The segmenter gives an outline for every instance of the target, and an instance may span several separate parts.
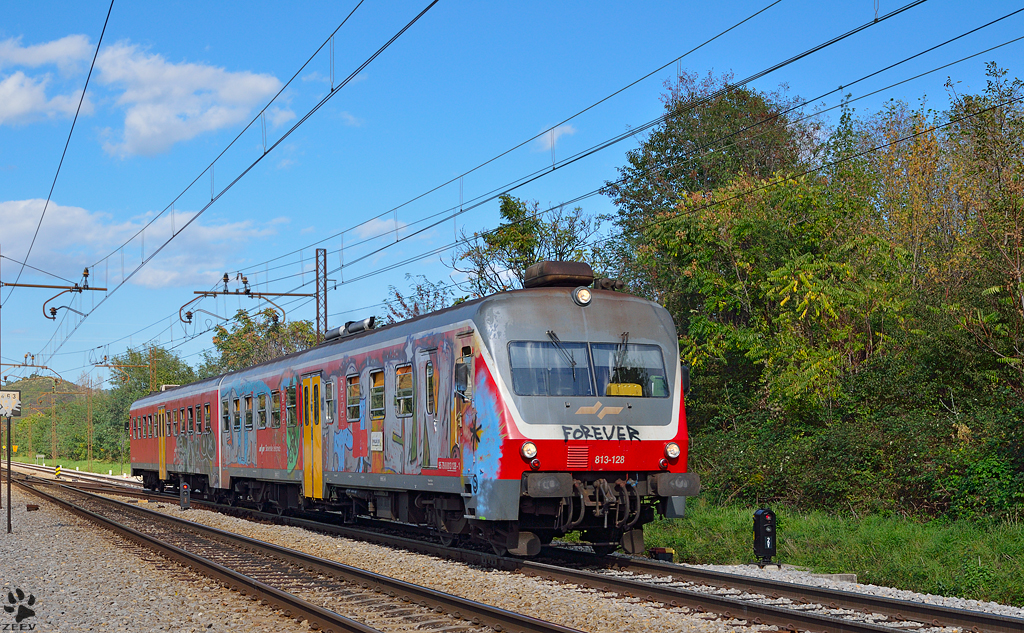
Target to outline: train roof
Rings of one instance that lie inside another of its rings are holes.
[[[143,404],[152,399],[162,400],[165,394],[187,390],[192,391],[207,385],[213,388],[226,378],[278,363],[285,363],[292,359],[337,346],[349,346],[368,337],[386,339],[388,333],[401,336],[463,320],[471,319],[491,303],[503,303],[512,299],[548,301],[552,294],[571,292],[571,287],[538,287],[511,290],[459,303],[453,306],[380,327],[363,331],[321,343],[315,346],[240,369],[147,395],[136,401],[135,405]],[[621,292],[594,290],[595,295],[600,295],[605,299],[612,298],[660,306],[645,298]]]

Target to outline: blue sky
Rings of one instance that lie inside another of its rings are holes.
[[[210,344],[206,318],[191,326],[178,321],[178,308],[228,272],[245,271],[255,287],[281,292],[312,292],[314,242],[330,250],[331,280],[329,325],[380,313],[389,283],[404,287],[405,272],[451,283],[446,252],[381,273],[382,268],[447,246],[459,231],[489,229],[497,224],[497,202],[489,202],[418,234],[430,215],[446,216],[454,209],[534,172],[659,116],[664,82],[675,74],[675,63],[543,137],[396,211],[389,212],[570,117],[772,2],[440,2],[187,227],[180,228],[210,201],[211,177],[204,170],[264,107],[267,144],[272,145],[331,90],[330,45],[323,50],[273,102],[269,101],[351,11],[356,2],[127,3],[116,2],[61,173],[28,264],[75,282],[92,265],[91,285],[113,287],[176,231],[176,237],[115,293],[95,292],[56,301],[88,316],[61,309],[55,322],[43,318],[42,303],[57,291],[4,288],[0,345],[4,363],[20,362],[27,352],[68,378],[107,378],[107,370],[90,367],[94,359],[149,342],[175,347],[193,364]],[[74,3],[6,3],[0,25],[0,245],[3,282],[13,282],[38,223],[109,4],[85,0]],[[754,83],[765,91],[786,83],[791,94],[810,99],[1021,7],[1010,3],[931,0]],[[876,15],[874,1],[823,2],[785,0],[681,61],[682,68],[703,73],[731,71],[741,79],[869,21]],[[417,14],[428,2],[370,2],[359,7],[334,39],[334,81],[339,83]],[[635,136],[514,190],[513,194],[551,207],[596,189],[612,177],[641,137]],[[1017,76],[1023,43],[1017,43],[858,102],[857,112],[874,111],[891,98],[943,108],[947,76],[965,92],[984,89],[984,62],[995,59]],[[847,90],[855,97],[1024,34],[1024,12]],[[245,132],[215,165],[212,186],[217,193],[263,153],[263,120]],[[259,306],[254,300],[223,299],[200,306],[220,316]],[[613,212],[606,198],[595,196],[578,203],[592,215]],[[315,317],[312,302],[284,304],[290,319]],[[65,283],[26,268],[21,283]],[[904,4],[878,0],[879,16]],[[177,202],[138,237],[131,238],[177,198]],[[813,103],[831,107],[837,94]],[[4,368],[3,376],[27,373]]]

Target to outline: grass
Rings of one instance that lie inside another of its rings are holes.
[[[920,521],[905,518],[873,515],[863,517],[830,515],[822,512],[791,512],[781,507],[774,507],[778,518],[779,552],[781,562],[808,568],[817,573],[856,573],[859,582],[889,586],[921,592],[993,601],[1024,607],[1024,525],[1018,522]],[[679,562],[707,564],[732,564],[752,562],[752,518],[755,508],[737,505],[723,507],[711,505],[699,498],[688,502],[686,519],[662,519],[645,527],[647,547],[674,547]]]
[[[129,463],[120,464],[116,462],[93,460],[91,471],[87,460],[58,459],[56,464],[61,466],[64,471],[73,471],[77,468],[83,472],[91,472],[103,474],[108,474],[111,470],[113,475],[120,475],[122,472],[131,474],[131,467]],[[12,458],[16,461],[20,461],[31,463],[44,464],[51,467],[55,465],[53,460],[48,459],[40,460],[27,460],[24,455],[20,460],[17,458]],[[4,462],[6,465],[6,456]]]

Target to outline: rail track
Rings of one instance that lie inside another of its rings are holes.
[[[281,516],[193,499],[196,504],[248,518],[290,525],[487,567],[512,571],[601,591],[650,600],[756,624],[776,626],[784,630],[826,631],[830,633],[855,633],[954,629],[983,633],[1024,633],[1024,619],[864,594],[713,571],[687,566],[622,556],[601,556],[575,548],[544,547],[540,561],[498,556],[491,552],[454,547],[397,534],[391,526],[375,525],[371,528],[334,524],[308,518]],[[124,494],[175,502],[175,496],[138,491]],[[104,493],[123,494],[116,490],[99,490]]]
[[[100,474],[70,470],[62,470],[61,478],[70,481],[78,481],[102,483],[124,487],[142,489],[141,482],[133,478],[126,478]],[[13,468],[25,470],[36,473],[54,475],[56,468],[20,462],[13,462]],[[6,471],[6,464],[4,467]]]
[[[247,597],[280,610],[288,617],[307,620],[313,630],[371,633],[398,628],[475,632],[489,627],[494,630],[528,633],[579,633],[569,628],[299,552],[126,504],[54,482],[22,478],[14,481],[28,491],[107,528],[170,559],[195,569]],[[359,619],[343,616],[335,610],[342,609]]]

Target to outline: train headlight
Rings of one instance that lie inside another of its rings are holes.
[[[572,294],[574,302],[581,306],[588,306],[592,299],[592,294],[590,289],[581,286],[575,289]]]
[[[681,453],[680,448],[678,444],[674,442],[671,442],[665,445],[665,456],[670,459],[675,459],[679,457]]]
[[[533,460],[537,455],[538,451],[536,446],[533,442],[527,441],[522,444],[520,451],[523,458],[527,460]]]

